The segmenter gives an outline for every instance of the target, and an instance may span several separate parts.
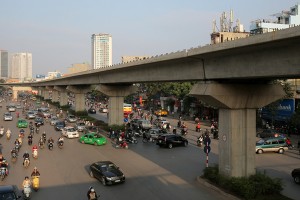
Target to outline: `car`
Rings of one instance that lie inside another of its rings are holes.
[[[88,113],[92,114],[96,114],[96,109],[94,108],[89,108],[88,111]]]
[[[10,112],[6,112],[5,114],[4,112],[3,120],[6,121],[12,121],[13,119],[13,117],[11,113]]]
[[[107,113],[108,111],[108,109],[106,108],[101,108],[100,107],[99,112],[103,113]]]
[[[36,115],[34,111],[28,111],[26,114],[26,119],[35,119]]]
[[[263,153],[264,152],[277,152],[281,154],[285,153],[283,152],[289,149],[288,148],[286,142],[286,138],[282,137],[272,137],[274,138],[270,138],[260,139],[260,140],[256,142],[256,153],[259,154]]]
[[[137,121],[138,127],[142,129],[143,130],[148,130],[152,128],[152,125],[150,121],[149,120],[145,120],[141,119]]]
[[[20,128],[27,128],[28,126],[28,122],[24,119],[18,119],[17,123],[17,127]]]
[[[276,130],[272,129],[266,129],[261,132],[258,132],[257,135],[257,137],[262,138],[276,137],[280,136],[284,136],[284,135]]]
[[[61,131],[65,126],[65,122],[63,121],[57,121],[54,126],[54,129],[57,131]]]
[[[37,99],[36,97],[32,96],[30,99],[34,101],[38,100]]]
[[[105,145],[107,142],[106,138],[102,135],[94,132],[89,132],[91,133],[84,134],[84,135],[80,137],[79,141],[84,144],[92,144],[97,146],[101,145]]]
[[[8,106],[7,110],[10,112],[15,112],[16,111],[16,107],[14,106]]]
[[[300,184],[300,168],[295,168],[297,169],[294,169],[291,173],[292,176],[295,182],[295,183]]]
[[[63,128],[62,131],[62,135],[68,138],[79,138],[79,134],[78,132],[74,127],[70,126],[67,126]]]
[[[49,108],[38,108],[38,110],[36,111],[38,111],[37,115],[44,118],[50,118],[51,116],[51,112],[50,114]]]
[[[53,115],[50,120],[50,125],[54,126],[57,121],[59,121],[59,119],[57,118],[58,117]]]
[[[125,181],[125,176],[118,166],[116,166],[113,162],[109,161],[99,161],[90,165],[90,173],[89,173],[92,178],[95,178],[99,180],[104,186],[109,185],[120,183],[124,183]]]
[[[78,131],[83,132],[86,128],[85,123],[83,122],[77,122],[75,125],[75,127]]]
[[[66,121],[70,123],[73,123],[77,121],[77,119],[75,115],[69,115],[66,117]]]
[[[168,115],[168,111],[164,109],[160,109],[158,110],[157,110],[153,113],[157,116],[167,116]]]
[[[151,138],[153,142],[154,141],[157,140],[160,135],[165,134],[167,133],[166,129],[153,128],[152,127],[149,131],[145,132],[145,134],[147,138]]]
[[[34,122],[36,126],[39,126],[44,125],[44,119],[41,117],[36,117]]]
[[[175,146],[183,146],[187,147],[188,145],[188,140],[182,136],[181,135],[171,134],[163,134],[159,136],[156,142],[156,144],[160,147],[168,147],[170,149],[174,147]]]
[[[3,185],[1,186],[0,187],[0,199],[7,200],[13,200],[20,199],[21,197],[19,194],[18,196],[19,192],[17,188],[17,186],[13,185]]]

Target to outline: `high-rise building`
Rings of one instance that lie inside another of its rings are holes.
[[[11,56],[11,75],[10,73],[11,78],[15,78],[20,80],[21,81],[31,80],[32,78],[32,54],[30,53],[16,53]]]
[[[4,50],[0,50],[0,74],[1,72],[0,77],[8,78],[8,52]]]
[[[93,69],[103,68],[108,66],[112,65],[112,36],[108,34],[93,34],[91,39],[92,45],[92,65]]]

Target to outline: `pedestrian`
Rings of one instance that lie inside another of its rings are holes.
[[[93,187],[90,187],[87,193],[88,200],[97,200],[98,198],[97,194]]]

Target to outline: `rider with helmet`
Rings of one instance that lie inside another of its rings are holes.
[[[18,156],[18,152],[16,148],[14,147],[11,151],[11,155],[12,157],[14,153],[17,157]]]
[[[31,186],[31,182],[28,176],[26,176],[25,179],[22,184],[24,190],[25,187],[30,187]]]
[[[31,172],[31,177],[36,176],[40,176],[40,174],[38,170],[37,171],[37,167],[34,167],[34,169],[32,173]]]
[[[27,150],[23,155],[24,161],[23,159],[23,164],[24,166],[24,162],[27,158],[30,162],[30,156]]]

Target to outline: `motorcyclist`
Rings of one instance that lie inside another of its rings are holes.
[[[54,141],[51,136],[48,140],[48,145],[50,143],[54,143]]]
[[[26,151],[23,155],[23,160],[24,158],[23,163],[24,166],[24,162],[28,157],[29,162],[30,160],[30,156],[28,152]]]
[[[19,139],[16,139],[14,143],[16,145],[20,145],[20,143]]]
[[[45,130],[42,135],[42,137],[45,144],[46,141],[46,135]]]
[[[25,130],[24,129],[20,129],[20,132],[19,137],[24,137]]]
[[[6,132],[7,136],[9,133],[11,136],[11,132],[9,128],[8,128]]]
[[[37,171],[37,167],[34,167],[32,174],[31,172],[31,177],[36,176],[40,176],[40,174],[38,170]]]
[[[33,138],[32,134],[29,134],[28,137],[28,144],[31,145],[32,143]]]
[[[64,139],[61,135],[58,139],[57,143],[59,144],[57,145],[63,146],[64,140]]]
[[[35,144],[32,148],[32,154],[33,152],[38,150],[38,148]]]
[[[97,194],[94,189],[93,187],[90,187],[87,193],[88,200],[97,200],[98,199]]]
[[[26,176],[25,179],[24,178],[22,185],[24,190],[25,187],[30,187],[31,186],[31,182],[28,176]]]
[[[201,128],[201,126],[199,122],[198,122],[196,126],[196,131],[199,132],[200,132]]]
[[[12,157],[14,153],[17,157],[18,155],[18,153],[15,147],[11,150],[11,155]]]
[[[40,125],[37,124],[36,127],[36,133],[38,134],[39,133],[39,129]]]
[[[0,164],[0,168],[5,168],[5,172],[7,176],[8,173],[8,164],[6,160],[6,159],[3,158],[3,159]]]

